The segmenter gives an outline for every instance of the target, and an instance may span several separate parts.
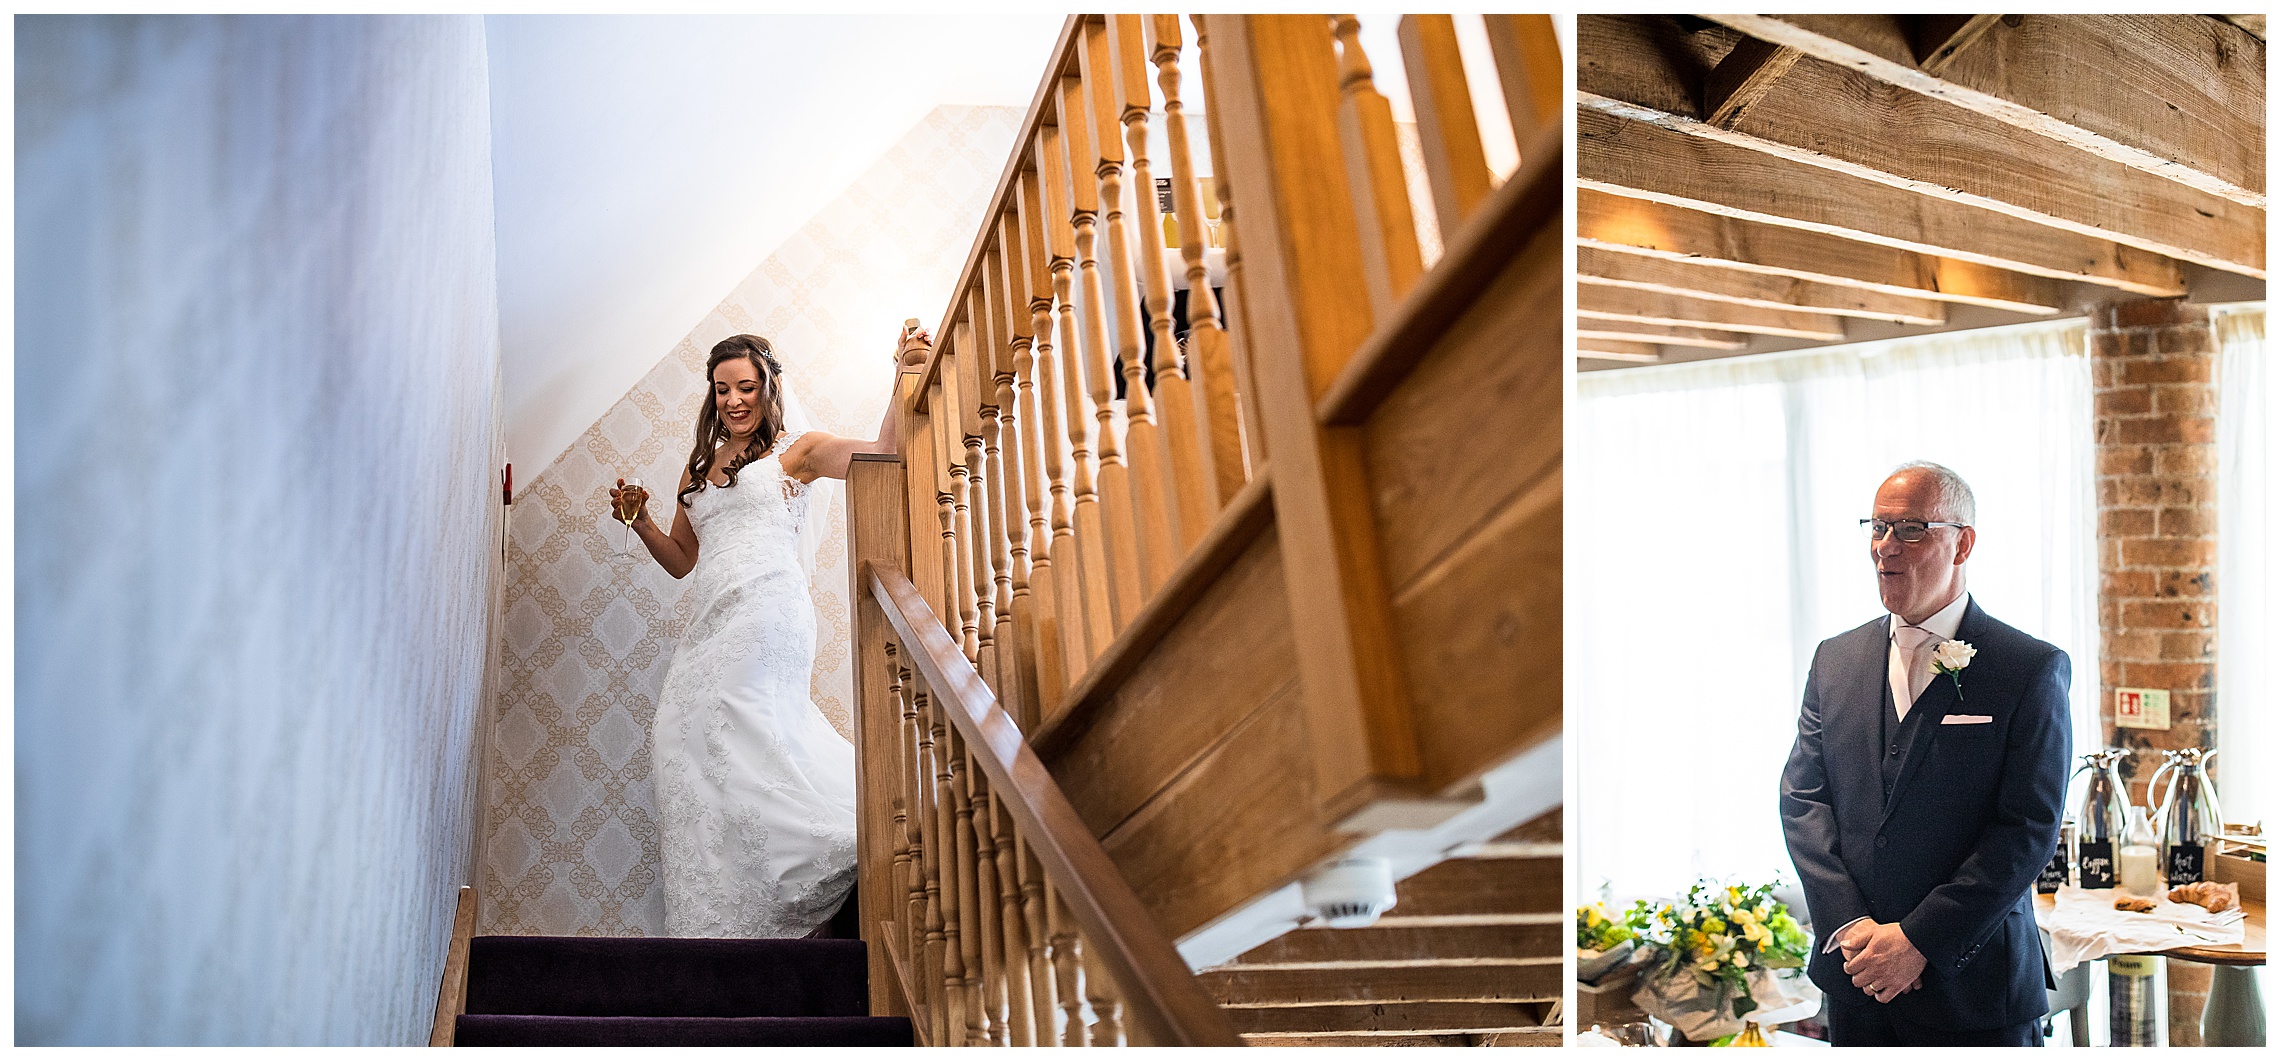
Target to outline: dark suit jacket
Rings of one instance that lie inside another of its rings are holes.
[[[1889,1003],[1894,1019],[1964,1030],[1996,1028],[2039,1017],[2046,1012],[2046,965],[2032,913],[2032,883],[2055,851],[2071,754],[2068,698],[2071,670],[2066,653],[1988,616],[1970,601],[1956,635],[1978,651],[1961,675],[1961,698],[1949,677],[1937,676],[1910,709],[1925,716],[1906,745],[1890,800],[1884,799],[1879,712],[1888,711],[1886,619],[1877,620],[1820,644],[1808,678],[1795,744],[1783,775],[1781,801],[1785,835],[1817,933],[1809,975],[1837,1004],[1876,1005],[1843,973],[1843,952],[1820,953],[1828,935],[1864,914],[1881,923],[1895,922],[1927,960],[1922,987]],[[1988,725],[1941,725],[1938,719],[1950,715],[1992,715]]]

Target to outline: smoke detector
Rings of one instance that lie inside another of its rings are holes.
[[[1371,925],[1384,913],[1395,906],[1397,899],[1390,863],[1382,858],[1340,859],[1310,874],[1302,883],[1302,895],[1308,914],[1332,928],[1356,928]]]

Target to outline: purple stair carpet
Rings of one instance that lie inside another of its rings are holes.
[[[869,1017],[865,944],[855,939],[712,939],[481,936],[472,939],[465,1014],[457,1020],[458,1045],[607,1046],[736,1045],[822,1046],[911,1046],[913,1029],[904,1017]]]

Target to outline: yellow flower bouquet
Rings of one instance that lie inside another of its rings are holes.
[[[1648,966],[1635,1002],[1698,1042],[1742,1031],[1747,1016],[1768,1006],[1783,1008],[1810,989],[1794,971],[1804,967],[1811,939],[1784,904],[1773,898],[1774,885],[1724,885],[1702,880],[1690,888],[1684,900],[1639,912],[1631,927],[1648,951]]]

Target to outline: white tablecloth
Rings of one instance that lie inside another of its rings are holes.
[[[2152,953],[2186,946],[2236,944],[2244,940],[2244,913],[2238,909],[2213,914],[2196,905],[2173,903],[2161,898],[2154,909],[2140,914],[2113,909],[2117,889],[2081,889],[2062,886],[2050,911],[2037,907],[2037,923],[2051,935],[2053,974],[2063,974],[2081,962],[2119,953]]]

